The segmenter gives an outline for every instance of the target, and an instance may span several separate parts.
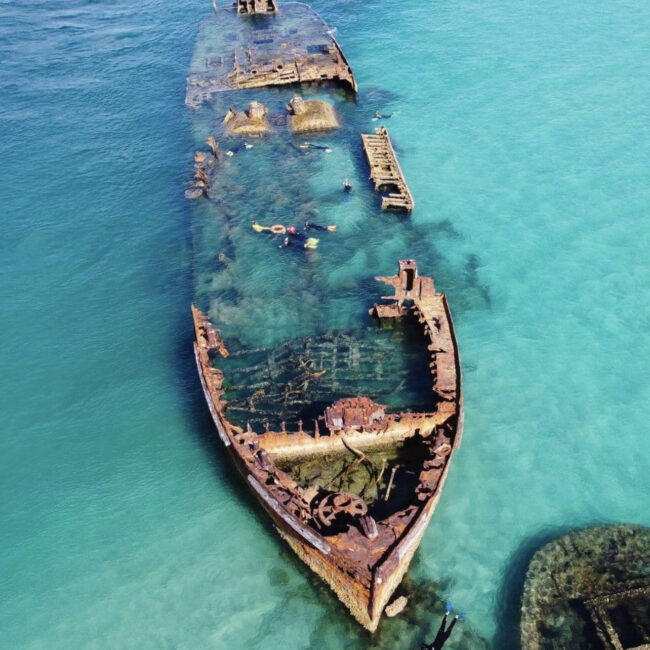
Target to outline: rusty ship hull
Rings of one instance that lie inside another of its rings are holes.
[[[453,453],[460,443],[463,425],[461,371],[454,327],[445,295],[435,291],[433,279],[419,275],[414,260],[401,260],[396,276],[376,278],[395,288],[395,295],[381,298],[390,301],[376,304],[371,311],[378,321],[400,319],[409,314],[420,324],[428,343],[422,353],[428,355],[435,409],[424,413],[387,413],[384,407],[363,396],[341,399],[330,405],[307,432],[300,420],[296,430],[287,431],[283,422],[279,431],[258,432],[232,424],[227,417],[223,371],[217,366],[229,353],[220,333],[203,313],[192,305],[195,332],[194,353],[204,395],[219,436],[238,471],[278,531],[298,556],[330,586],[359,623],[372,632],[376,629],[387,604],[404,575],[432,517],[442,491]],[[386,449],[406,445],[417,450],[417,472],[406,497],[392,498],[393,477],[406,485],[406,478],[392,470],[388,489],[382,491],[381,509],[354,493],[332,491],[323,485],[300,482],[287,469],[306,457],[342,452],[356,455],[359,462],[372,462],[363,450]]]

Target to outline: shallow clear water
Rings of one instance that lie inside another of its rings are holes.
[[[368,305],[356,300],[375,287],[372,275],[393,272],[396,257],[413,254],[449,297],[464,362],[466,426],[464,440],[411,574],[420,585],[423,607],[438,607],[435,592],[469,613],[464,630],[485,637],[494,648],[517,647],[516,615],[524,565],[540,543],[569,529],[602,522],[648,523],[647,423],[650,415],[649,312],[650,98],[650,7],[637,2],[399,2],[355,4],[341,1],[313,3],[336,32],[361,88],[358,110],[398,113],[387,122],[417,204],[410,221],[382,214],[363,180],[361,148],[315,159],[309,189],[319,197],[319,211],[339,224],[341,238],[324,241],[311,261],[285,257],[247,229],[251,214],[234,215],[251,248],[244,298],[254,320],[245,335],[267,340],[310,332],[315,306],[304,300],[306,287],[338,291],[321,316],[323,328],[357,324]],[[274,535],[215,444],[193,367],[188,303],[212,294],[226,305],[237,305],[224,287],[205,285],[221,241],[207,247],[210,224],[184,200],[197,128],[196,117],[183,106],[185,79],[201,17],[210,10],[208,2],[70,2],[0,2],[0,77],[2,249],[2,436],[0,440],[0,646],[9,648],[76,647],[357,648],[372,644],[319,582],[298,564]],[[374,644],[408,647],[435,626],[423,611],[386,624]],[[352,201],[340,203],[335,196],[345,175],[356,179]],[[243,165],[245,156],[270,164],[257,145],[232,161]],[[242,315],[233,307],[231,328]]]

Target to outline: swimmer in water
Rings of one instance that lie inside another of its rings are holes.
[[[421,646],[421,650],[442,650],[445,644],[449,638],[458,620],[464,617],[463,613],[456,614],[450,625],[447,627],[448,618],[452,610],[451,603],[447,603],[445,614],[444,614],[437,634],[432,644],[423,643]]]
[[[336,225],[325,226],[309,221],[305,221],[304,226],[304,230],[307,231],[311,230],[335,232],[337,229]]]
[[[282,244],[279,248],[283,248],[294,247],[299,249],[310,250],[317,248],[319,240],[315,238],[306,238],[300,232],[299,234],[305,241],[293,242],[289,236],[285,237]],[[286,232],[289,232],[288,228]]]
[[[381,120],[384,119],[388,119],[392,117],[393,113],[384,115],[382,114],[377,110],[373,118],[372,117],[373,121]]]
[[[292,225],[291,225],[287,227],[286,231],[288,235],[296,238],[297,240],[302,241],[306,240],[308,238],[302,232],[298,231],[296,227]]]
[[[326,145],[319,145],[309,142],[305,142],[300,145],[300,149],[305,149],[322,150],[326,153],[331,153],[332,150],[330,146]]]
[[[239,145],[233,150],[228,150],[225,154],[231,157],[237,153],[238,153],[243,150],[252,148],[254,146],[246,141],[245,141]]]

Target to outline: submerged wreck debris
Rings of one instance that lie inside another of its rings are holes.
[[[252,100],[247,111],[236,111],[230,107],[223,121],[227,128],[228,133],[232,135],[253,136],[260,136],[266,134],[270,129],[266,116],[268,110],[262,103]]]
[[[218,145],[214,137],[213,136],[209,136],[206,140],[205,142],[210,148],[215,159],[219,156],[220,150]]]
[[[305,431],[301,419],[296,429],[287,430],[284,420],[276,432],[266,426],[264,432],[233,424],[227,416],[223,370],[215,366],[229,354],[220,333],[196,307],[192,306],[195,331],[194,351],[201,384],[217,430],[236,467],[289,545],[312,570],[325,580],[358,621],[371,632],[376,629],[385,607],[406,571],[437,505],[454,450],[460,444],[462,429],[462,401],[460,362],[452,320],[444,293],[436,293],[432,278],[419,276],[414,260],[401,260],[397,276],[377,278],[395,287],[395,295],[389,298],[397,308],[387,312],[378,305],[373,310],[378,319],[406,314],[408,303],[425,333],[432,375],[432,410],[418,413],[407,412],[391,413],[367,396],[343,398],[330,405],[315,422],[313,433]],[[367,479],[361,487],[331,489],[353,471],[365,472]],[[333,467],[332,457],[346,457],[335,477],[321,475]],[[373,453],[383,455],[381,461],[373,459]],[[365,494],[372,489],[374,498]]]
[[[356,92],[357,86],[351,69],[331,31],[319,16],[307,5],[299,3],[285,3],[278,15],[258,17],[265,22],[262,37],[252,38],[245,20],[238,19],[238,13],[251,13],[250,8],[266,4],[268,0],[239,0],[238,8],[223,9],[206,19],[202,24],[197,50],[190,67],[185,101],[188,106],[198,108],[216,92],[228,90],[313,82],[336,81]],[[249,11],[239,11],[244,4]]]
[[[356,391],[360,382],[372,389],[373,396],[380,401],[391,400],[391,396],[406,385],[414,386],[408,393],[408,404],[415,410],[425,410],[431,405],[431,392],[427,386],[417,386],[421,376],[428,372],[428,361],[421,357],[422,347],[426,343],[418,324],[409,320],[402,329],[368,328],[333,332],[297,339],[269,348],[234,351],[224,369],[228,377],[228,407],[230,420],[244,427],[248,421],[255,427],[264,427],[267,422],[277,426],[283,419],[293,427],[301,419],[308,424],[321,415],[326,406]]]
[[[211,145],[212,153],[208,153],[201,151],[195,152],[194,159],[194,182],[192,186],[184,192],[187,199],[195,199],[208,195],[210,184],[210,173],[216,162],[219,152],[219,148],[213,138],[208,138],[212,141]]]
[[[299,95],[294,95],[286,108],[292,113],[289,118],[289,127],[292,133],[297,134],[332,130],[339,127],[339,123],[333,106],[325,101],[317,100],[305,100]]]
[[[194,185],[185,191],[185,197],[188,199],[196,199],[201,198],[204,194],[204,188],[198,185]]]
[[[522,602],[521,637],[523,650],[544,650],[552,648],[589,648],[593,650],[637,650],[650,648],[650,528],[636,525],[606,525],[573,532],[548,543],[535,553],[527,571]]]
[[[375,134],[361,134],[363,146],[370,169],[370,177],[374,184],[375,192],[388,192],[382,198],[382,210],[392,210],[412,212],[414,205],[414,200],[404,178],[403,174],[386,128],[382,126],[374,130]]]

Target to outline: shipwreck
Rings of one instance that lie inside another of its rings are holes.
[[[403,597],[390,602],[417,549],[439,499],[454,451],[460,443],[463,422],[460,362],[451,315],[444,294],[436,291],[432,278],[419,275],[415,260],[400,260],[397,275],[376,278],[394,288],[394,296],[385,296],[369,310],[375,322],[369,328],[367,315],[334,331],[301,331],[302,337],[261,349],[253,336],[243,345],[228,313],[230,299],[244,306],[248,303],[230,267],[251,254],[253,239],[229,237],[256,209],[274,210],[267,198],[278,191],[278,218],[284,218],[288,204],[295,205],[294,219],[310,223],[318,202],[305,190],[308,167],[315,164],[294,136],[338,130],[338,139],[346,137],[345,117],[351,113],[340,106],[356,98],[357,83],[332,29],[306,4],[270,0],[238,0],[232,7],[219,7],[202,22],[187,81],[185,103],[193,108],[197,142],[206,142],[210,151],[195,151],[194,183],[185,196],[219,204],[224,248],[217,256],[225,278],[216,300],[211,282],[204,283],[196,298],[211,307],[210,317],[192,305],[195,335],[194,351],[202,388],[221,442],[250,490],[271,519],[273,526],[301,559],[328,584],[361,625],[374,632],[384,612],[393,616],[404,604]],[[382,193],[382,208],[410,213],[415,205],[385,127],[361,137],[375,191]],[[261,157],[255,158],[260,183],[243,183],[246,157],[231,157],[253,145],[235,138],[256,137],[256,151],[265,146],[274,153],[275,168],[265,170]],[[247,208],[240,213],[231,207],[236,196],[246,197]],[[287,227],[280,222],[272,227],[284,235]],[[202,218],[200,229],[215,227]],[[214,251],[212,237],[207,250]]]
[[[300,558],[327,583],[362,626],[374,632],[385,608],[403,577],[437,506],[454,451],[461,441],[463,419],[460,359],[451,315],[445,295],[436,291],[432,278],[419,275],[415,260],[400,260],[397,275],[376,278],[394,288],[394,296],[384,296],[370,311],[379,324],[412,319],[422,333],[423,350],[430,372],[430,410],[422,412],[392,412],[366,395],[343,397],[330,404],[309,425],[299,419],[294,428],[282,421],[273,430],[268,421],[263,425],[235,424],[229,417],[228,387],[222,367],[229,355],[227,344],[205,314],[192,305],[195,334],[194,353],[204,395],[220,438],[237,470],[270,518],[274,527]],[[371,488],[339,490],[334,478],[363,468],[373,478]],[[300,470],[319,465],[330,468],[330,474]],[[347,455],[349,461],[339,466],[330,460],[338,455]]]
[[[197,109],[217,92],[330,81],[341,85],[356,93],[357,87],[351,68],[331,30],[308,5],[294,2],[284,3],[280,13],[274,0],[263,2],[251,0],[244,2],[240,0],[236,6],[221,8],[202,23],[199,41],[203,45],[192,60],[187,80],[186,105]],[[261,20],[258,38],[249,39],[249,25],[240,19],[243,14]]]

